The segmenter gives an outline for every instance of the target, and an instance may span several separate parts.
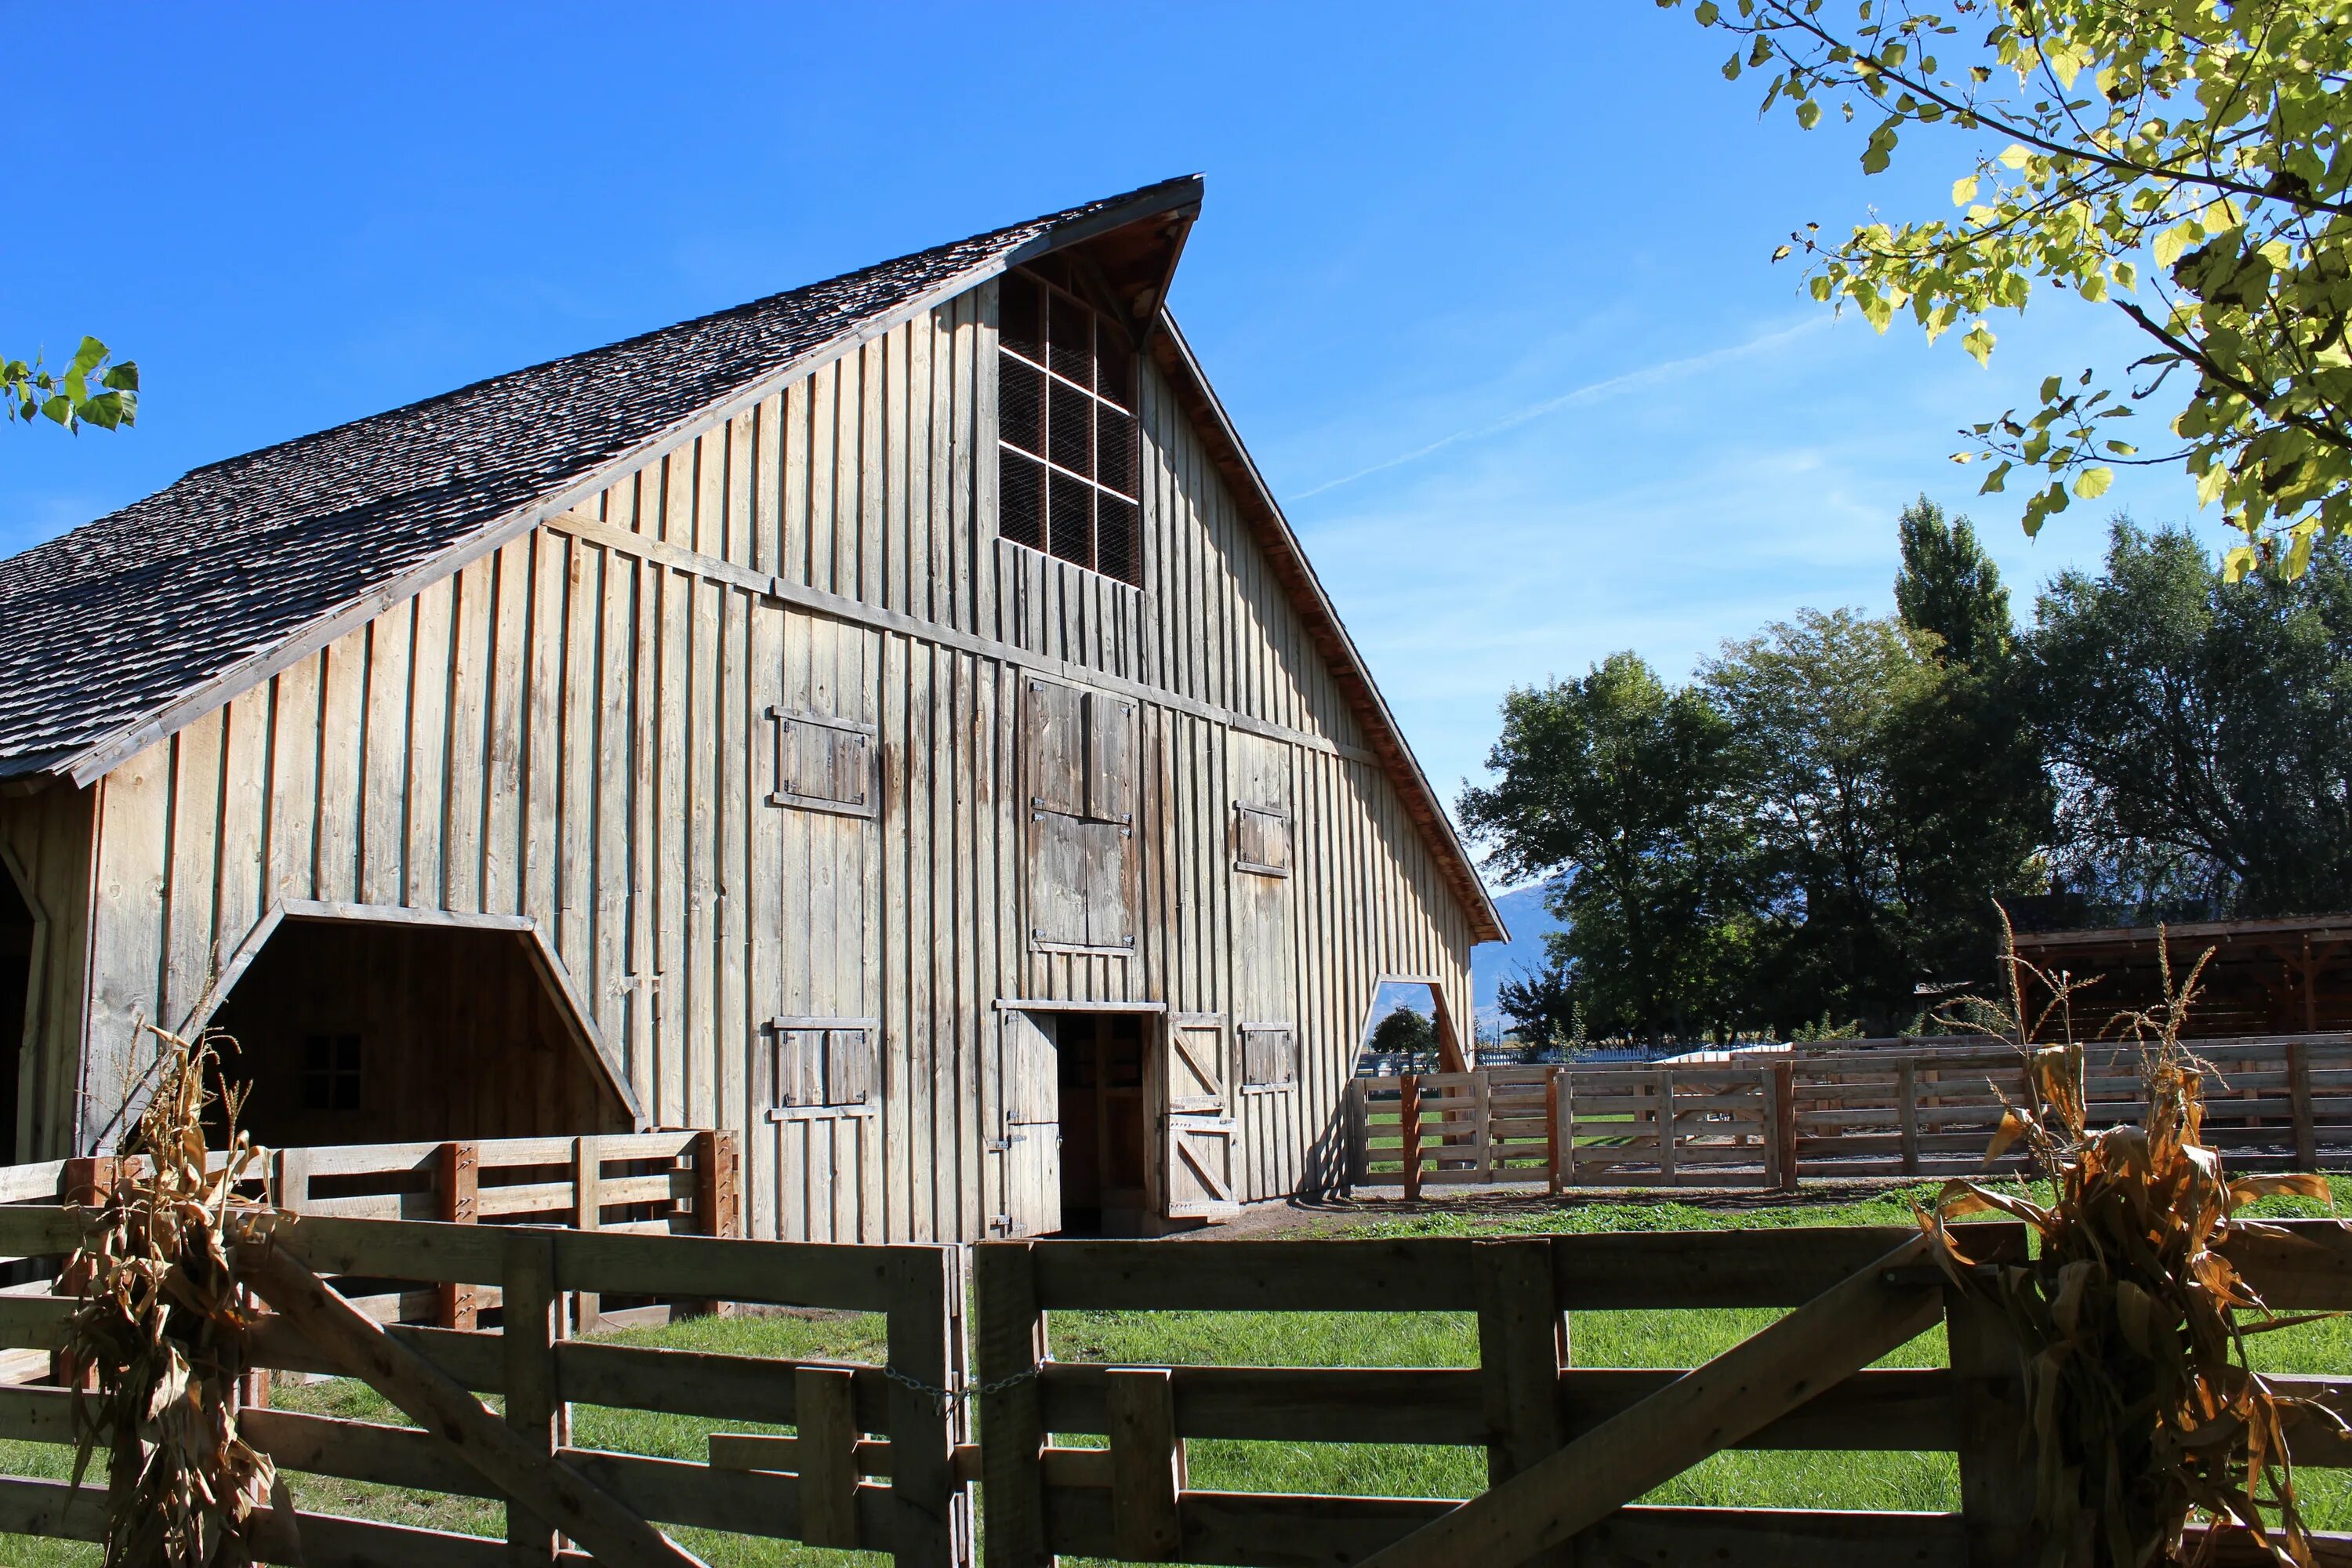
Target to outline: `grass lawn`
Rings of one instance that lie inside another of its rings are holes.
[[[1053,1352],[1059,1360],[1173,1364],[1468,1366],[1476,1364],[1475,1322],[1469,1314],[1117,1312],[1057,1312],[1051,1321]],[[1940,1510],[1957,1507],[1957,1467],[1950,1455],[1811,1452],[1720,1454],[1658,1489],[1646,1500],[1679,1504]],[[1485,1455],[1475,1448],[1193,1440],[1187,1446],[1192,1483],[1203,1489],[1461,1497],[1484,1489]],[[1318,1233],[1366,1237],[1776,1227],[1800,1225],[1906,1223],[1909,1194],[1890,1193],[1863,1201],[1764,1208],[1713,1208],[1670,1201],[1617,1201],[1496,1215],[1444,1212],[1326,1226]],[[1695,1366],[1773,1321],[1772,1310],[1572,1313],[1571,1359],[1591,1367]],[[622,1342],[752,1354],[882,1360],[877,1318],[702,1320],[614,1336]],[[491,1534],[502,1528],[496,1504],[301,1475],[291,1481],[305,1508]],[[709,1422],[581,1405],[574,1418],[580,1446],[700,1459]],[[2252,1341],[2262,1369],[2332,1374],[2352,1370],[2352,1319],[2310,1324]],[[687,1532],[686,1542],[718,1565],[845,1563],[883,1560],[746,1538]],[[365,1386],[339,1381],[280,1389],[278,1405],[373,1420],[399,1418]],[[2352,1472],[2305,1470],[2297,1477],[2309,1519],[2320,1529],[2352,1530]],[[94,1547],[0,1535],[0,1564],[35,1568],[96,1565]],[[57,1447],[0,1443],[0,1468],[19,1475],[65,1476],[70,1455]],[[1940,1365],[1945,1349],[1937,1330],[1875,1363],[1889,1366]],[[2284,1215],[2322,1212],[2308,1203],[2272,1199],[2259,1212]],[[2337,1181],[2338,1202],[2352,1213],[2352,1181]]]

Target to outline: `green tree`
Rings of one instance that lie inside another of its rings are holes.
[[[111,363],[110,350],[97,338],[85,336],[65,370],[51,372],[37,353],[30,363],[12,359],[0,362],[0,418],[29,422],[45,417],[76,433],[84,422],[110,430],[136,423],[139,374],[135,362]]]
[[[1502,978],[1497,990],[1497,1008],[1512,1034],[1538,1055],[1571,1056],[1588,1044],[1583,1010],[1570,965],[1553,954],[1539,970]]]
[[[2335,911],[2352,906],[2352,561],[2336,542],[2320,545],[2300,581],[2269,571],[2232,583],[2191,536],[2174,529],[2147,533],[2118,519],[2102,573],[2063,573],[2040,595],[2029,649],[2043,733],[2061,792],[2061,866],[2070,879],[2129,919],[2189,900],[2239,915]]]
[[[2030,413],[2014,409],[1970,427],[1990,494],[2024,469],[2037,487],[2023,509],[2029,533],[2070,503],[2105,491],[2115,462],[2179,463],[2248,539],[2225,562],[2235,576],[2273,553],[2295,575],[2321,530],[2333,536],[2352,522],[2352,161],[2339,155],[2339,97],[2352,68],[2352,15],[2341,0],[2259,4],[2206,0],[1699,0],[1696,18],[1742,38],[1723,74],[1764,73],[1764,110],[1780,106],[1810,130],[1831,106],[1866,130],[1863,171],[1882,174],[1906,135],[1927,131],[1950,149],[1954,216],[1858,224],[1841,240],[1808,223],[1774,258],[1806,252],[1815,300],[1853,304],[1881,331],[1905,309],[1931,338],[1964,325],[1963,346],[1982,361],[1995,347],[1988,315],[2025,309],[2038,282],[2122,313],[2146,339],[2148,353],[2120,373],[2048,375]],[[2179,375],[2168,450],[2142,454],[2117,424]]]
[[[1725,648],[1700,674],[1738,736],[1735,754],[1748,787],[1769,877],[1770,958],[1755,1001],[1783,1028],[1820,1016],[1862,1019],[1878,1032],[1900,1027],[1916,1012],[1916,987],[1936,966],[1934,912],[1959,894],[1934,841],[1921,830],[1907,763],[1932,732],[1944,682],[1932,643],[1897,620],[1810,610]]]
[[[1898,515],[1901,565],[1894,588],[1897,610],[1906,626],[1937,638],[1938,657],[1945,662],[1973,670],[1990,669],[2004,662],[2013,645],[2009,597],[1997,567],[1980,545],[1966,516],[1948,521],[1942,508],[1923,494]]]
[[[1997,937],[1996,896],[2041,890],[2047,878],[2041,857],[2052,832],[2052,797],[2032,719],[2031,690],[2017,652],[2008,592],[1965,516],[1948,520],[1941,508],[1923,496],[1899,515],[1901,565],[1894,588],[1900,618],[1933,654],[1939,678],[1917,696],[1892,731],[1890,770],[1911,872],[1912,917],[1924,965],[1936,980],[1989,982]]]
[[[1433,1019],[1401,1002],[1375,1024],[1368,1042],[1370,1052],[1384,1057],[1402,1057],[1415,1062],[1425,1057],[1434,1060],[1440,1048]]]
[[[1549,879],[1549,904],[1568,926],[1547,940],[1554,962],[1571,972],[1593,1033],[1657,1038],[1720,1032],[1733,1024],[1747,965],[1744,881],[1751,854],[1736,805],[1729,728],[1700,691],[1668,689],[1639,657],[1621,652],[1577,679],[1513,691],[1505,699],[1503,732],[1487,761],[1499,780],[1490,788],[1465,788],[1459,807],[1468,831],[1490,849],[1489,862],[1509,879]]]

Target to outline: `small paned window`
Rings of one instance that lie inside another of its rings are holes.
[[[1004,538],[1132,584],[1141,581],[1134,359],[1120,326],[1056,283],[1023,269],[1007,274],[1000,284],[1000,532]]]
[[[862,727],[772,707],[768,715],[776,726],[775,787],[769,798],[770,805],[866,816],[873,816],[873,736]]]
[[[304,1039],[300,1100],[303,1110],[349,1111],[362,1109],[361,1043],[359,1034],[312,1034]]]
[[[873,1104],[879,1093],[876,1027],[871,1020],[779,1018],[772,1021],[772,1109],[783,1112],[850,1110]]]
[[[1281,1089],[1294,1086],[1297,1079],[1297,1047],[1295,1029],[1287,1024],[1244,1024],[1239,1030],[1242,1045],[1244,1087],[1249,1089]]]

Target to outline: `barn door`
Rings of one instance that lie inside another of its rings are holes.
[[[1063,1228],[1058,1053],[1046,1020],[1027,1012],[1008,1008],[1000,1013],[998,1068],[1000,1125],[990,1148],[1000,1161],[1004,1208],[995,1231],[1012,1237],[1053,1233]]]
[[[1160,1113],[1164,1134],[1160,1184],[1162,1215],[1168,1217],[1221,1217],[1238,1210],[1234,1180],[1234,1120],[1232,1113],[1232,1074],[1228,1036],[1219,1015],[1174,1015],[1170,1017],[1159,1059]]]

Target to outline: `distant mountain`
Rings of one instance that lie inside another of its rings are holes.
[[[1483,944],[1472,950],[1472,967],[1475,1005],[1482,1022],[1492,1022],[1503,979],[1539,971],[1546,962],[1545,934],[1561,926],[1544,906],[1545,888],[1535,884],[1496,896],[1495,902],[1512,938],[1508,942]]]

